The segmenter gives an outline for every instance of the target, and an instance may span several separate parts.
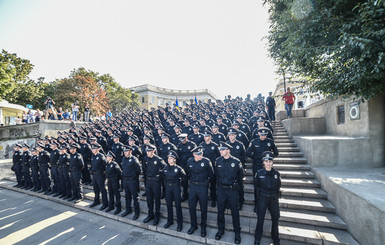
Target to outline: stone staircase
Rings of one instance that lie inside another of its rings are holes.
[[[282,244],[358,244],[348,231],[346,223],[335,214],[335,208],[327,199],[327,193],[320,188],[320,184],[316,179],[311,167],[307,162],[297,145],[288,135],[279,122],[273,122],[274,132],[274,138],[279,151],[279,156],[274,161],[274,168],[281,172],[282,182],[282,196],[280,200],[280,209],[281,215],[279,225],[279,231]],[[163,198],[161,206],[161,223],[157,226],[141,223],[147,213],[146,199],[140,195],[141,215],[137,221],[131,221],[133,214],[123,218],[119,215],[115,216],[98,210],[98,206],[92,209],[88,208],[93,199],[94,194],[91,186],[84,186],[85,200],[77,204],[69,203],[63,200],[11,187],[14,183],[15,178],[8,178],[0,182],[0,187],[11,189],[33,195],[37,195],[47,199],[76,207],[80,209],[95,213],[129,224],[139,226],[166,234],[206,244],[234,244],[234,232],[226,232],[223,238],[219,242],[214,239],[217,228],[217,208],[208,208],[208,234],[206,238],[200,237],[200,228],[192,235],[188,235],[187,231],[190,225],[190,220],[187,201],[182,203],[184,227],[182,232],[176,232],[176,223],[168,229],[163,228],[167,218],[166,204]],[[245,187],[245,204],[240,212],[242,244],[253,244],[257,217],[253,211],[254,207],[251,162],[248,160]],[[271,239],[265,238],[270,236],[271,223],[269,214],[267,211],[264,229],[264,238],[261,244],[270,244]],[[226,231],[232,231],[231,210],[226,210]],[[123,192],[122,205],[125,208],[124,196]],[[141,190],[144,190],[144,185],[141,179]],[[200,215],[198,204],[198,221]]]

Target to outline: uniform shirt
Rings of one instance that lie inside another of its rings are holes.
[[[142,151],[140,147],[137,145],[135,144],[131,146],[133,148],[132,153],[132,155],[138,158],[139,159],[140,159],[142,155]]]
[[[142,169],[138,158],[134,156],[131,156],[127,157],[123,157],[122,160],[122,175],[125,177],[136,177],[140,175]]]
[[[200,133],[196,134],[194,133],[190,135],[189,134],[188,139],[193,142],[197,145],[201,144],[204,140],[204,138],[203,134]]]
[[[38,160],[39,162],[39,166],[44,165],[48,165],[50,161],[50,153],[44,150],[42,150],[39,154]]]
[[[184,133],[188,135],[193,134],[193,130],[192,126],[184,126],[182,129],[182,133]]]
[[[111,146],[111,150],[115,155],[116,156],[115,160],[119,165],[121,162],[121,160],[123,156],[123,149],[124,145],[120,142],[116,142],[118,143],[113,143]]]
[[[237,140],[234,141],[234,143],[231,143],[230,140],[226,142],[233,147],[232,148],[230,151],[232,156],[237,158],[242,162],[240,163],[245,163],[246,161],[245,156],[246,158],[246,151],[245,147],[243,143]]]
[[[271,171],[266,171],[266,169],[261,169],[257,171],[254,177],[255,185],[257,189],[258,190],[264,193],[269,194],[279,194],[281,183],[280,173],[272,168]]]
[[[212,131],[212,130],[211,126],[207,125],[202,125],[204,126],[200,126],[200,130],[199,128],[200,132],[211,131]]]
[[[227,135],[228,131],[228,126],[226,124],[222,123],[218,125],[219,131],[221,133],[224,135]]]
[[[178,149],[177,153],[179,157],[180,163],[184,164],[187,163],[188,159],[192,157],[193,155],[191,151],[193,149],[197,146],[196,145],[195,143],[188,140],[186,141],[188,142],[184,143],[180,142],[177,147]]]
[[[82,155],[83,159],[83,161],[87,164],[89,164],[91,160],[92,153],[91,146],[87,143],[84,144],[80,144],[81,149],[80,147],[79,153]]]
[[[225,157],[220,157],[216,160],[215,169],[218,184],[226,186],[230,186],[236,183],[240,184],[241,183],[244,176],[244,171],[241,163],[240,160],[232,156],[231,156],[227,159],[223,158]]]
[[[259,138],[252,140],[247,150],[246,155],[251,158],[256,162],[262,163],[262,153],[266,151],[270,151],[274,153],[274,157],[277,157],[279,153],[277,148],[273,140],[267,138],[263,141]]]
[[[30,160],[30,166],[31,170],[37,170],[39,169],[38,160],[38,155],[33,155]]]
[[[204,157],[199,162],[195,161],[194,157],[190,157],[192,158],[188,159],[187,164],[190,176],[190,180],[196,182],[203,182],[208,183],[214,174],[214,172],[212,164],[208,158]]]
[[[24,153],[23,151],[22,158],[22,164],[29,167],[29,164],[32,157],[32,153],[29,151],[25,151]]]
[[[107,141],[105,137],[101,135],[101,136],[96,137],[97,141],[97,143],[101,145],[104,151],[107,151],[108,150]]]
[[[53,166],[57,166],[58,164],[59,159],[60,155],[60,153],[58,149],[53,150],[50,154],[50,163],[51,167]]]
[[[239,130],[238,129],[236,139],[240,141],[245,145],[248,145],[249,144],[249,140],[247,136],[243,131]]]
[[[164,169],[163,172],[164,180],[166,184],[169,183],[175,183],[173,184],[181,183],[181,180],[185,178],[186,176],[186,174],[184,170],[179,166],[175,164],[174,166],[167,165]]]
[[[224,141],[222,142],[226,141],[226,138],[224,134],[220,132],[216,133],[218,134],[213,134],[212,137],[212,141],[219,145],[220,143],[220,142]]]
[[[163,159],[156,155],[155,155],[151,158],[150,158],[147,156],[144,157],[143,162],[143,170],[146,174],[146,177],[159,177],[163,170],[166,165],[166,164],[163,160]]]
[[[239,130],[240,130],[246,134],[246,136],[250,137],[251,135],[251,131],[248,125],[244,123],[242,123],[241,125],[240,123]]]
[[[19,151],[15,151],[13,155],[13,164],[22,164],[22,153],[19,149]]]
[[[73,153],[75,154],[70,154],[69,163],[70,170],[79,170],[83,169],[84,165],[84,162],[81,154],[77,152]]]
[[[178,138],[181,133],[177,134],[174,132],[174,134],[172,134],[170,138],[170,142],[174,144],[176,146],[178,145],[180,141],[179,142],[179,138]]]
[[[66,153],[62,154],[60,154],[59,159],[58,161],[60,162],[58,163],[60,167],[69,167],[69,164],[70,154]]]
[[[201,143],[201,145],[199,145],[203,147],[203,153],[204,157],[207,157],[213,164],[215,161],[220,155],[218,148],[218,144],[215,144],[217,143],[211,141],[208,145],[206,142]]]
[[[258,129],[259,129],[257,126],[256,128],[253,132],[252,137],[254,139],[259,138]],[[274,140],[272,133],[270,129],[266,129],[268,130],[267,138],[272,139],[270,140]]]
[[[100,153],[94,154],[92,154],[91,159],[91,165],[90,172],[104,172],[106,168],[107,162],[105,155],[99,152]]]
[[[177,151],[177,147],[173,144],[169,142],[168,143],[159,145],[159,156],[166,162],[167,162],[168,154],[168,153],[170,150]]]
[[[119,178],[122,172],[122,171],[117,162],[113,161],[112,160],[109,164],[107,161],[106,170],[106,177],[109,178]]]

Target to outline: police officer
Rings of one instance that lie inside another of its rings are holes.
[[[32,156],[30,162],[30,166],[32,178],[33,185],[34,187],[32,191],[36,192],[39,191],[40,191],[41,187],[39,171],[38,154],[38,150],[37,152],[36,148],[32,148]]]
[[[44,144],[40,143],[37,144],[37,149],[39,153],[38,161],[39,163],[39,171],[40,173],[42,190],[37,193],[41,193],[48,194],[51,190],[51,180],[49,171],[50,153],[45,150],[44,149]]]
[[[209,159],[203,156],[203,147],[199,146],[191,150],[193,157],[189,158],[187,162],[188,168],[190,175],[189,179],[190,179],[189,207],[191,223],[191,227],[188,231],[188,234],[192,235],[197,228],[197,219],[196,210],[197,202],[199,201],[200,208],[201,212],[201,236],[204,237],[206,236],[207,215],[208,195],[208,188],[210,181],[214,174],[213,166]]]
[[[154,219],[153,224],[156,225],[159,223],[160,215],[160,210],[161,182],[160,184],[161,179],[161,175],[163,170],[166,165],[162,158],[156,155],[155,154],[156,147],[153,145],[147,145],[146,152],[147,156],[144,157],[143,162],[143,170],[146,174],[146,192],[148,211],[148,216],[142,221],[145,223],[149,222],[150,220]],[[155,203],[155,217],[154,214],[154,201]]]
[[[76,204],[84,199],[83,194],[83,190],[81,178],[81,170],[83,169],[84,165],[83,159],[81,154],[77,152],[80,148],[79,144],[75,143],[74,143],[70,145],[69,149],[70,153],[69,164],[70,176],[72,192],[72,198],[67,201],[75,201]]]
[[[60,198],[67,199],[71,199],[72,197],[72,193],[70,176],[69,171],[69,162],[70,156],[67,151],[68,149],[68,145],[63,143],[60,147],[60,153],[58,166],[59,168],[59,176],[60,184],[62,188],[62,195],[58,197]]]
[[[18,184],[13,187],[22,187],[24,184],[22,169],[22,150],[21,152],[22,145],[17,143],[14,147],[13,160],[13,165],[11,169],[11,170],[15,172],[16,176],[17,183]]]
[[[212,128],[212,134],[213,132],[212,138],[213,142],[214,142],[219,145],[221,141],[226,141],[226,139],[225,135],[221,132],[219,130],[219,125],[217,123],[213,123]],[[227,134],[227,127],[226,129],[226,136]]]
[[[119,165],[121,168],[121,162],[123,155],[123,151],[124,145],[119,141],[120,137],[119,135],[114,135],[112,136],[113,142],[111,145],[111,150],[114,154],[116,158],[114,158],[115,160]]]
[[[170,150],[168,154],[168,165],[164,168],[163,172],[166,189],[167,218],[167,222],[164,226],[165,229],[173,225],[173,202],[175,202],[176,213],[177,217],[177,230],[179,233],[182,229],[183,222],[183,218],[181,204],[181,183],[184,178],[186,178],[186,174],[184,170],[180,166],[176,165],[177,158],[178,158],[177,154],[174,150]]]
[[[90,208],[94,207],[100,203],[100,192],[102,196],[102,205],[100,210],[105,210],[108,206],[107,191],[105,186],[106,180],[106,170],[107,162],[106,158],[104,154],[100,153],[102,147],[99,143],[95,143],[91,145],[92,154],[91,159],[91,165],[90,172],[92,175],[92,179],[94,194],[95,194],[93,203],[90,206]]]
[[[23,144],[22,165],[22,170],[23,174],[24,184],[23,188],[25,189],[29,189],[33,188],[33,185],[31,177],[30,165],[30,161],[32,157],[32,154],[29,150],[30,147],[27,143]]]
[[[62,190],[59,174],[58,162],[60,155],[59,151],[57,147],[57,143],[53,141],[52,142],[50,146],[51,149],[50,158],[51,174],[52,180],[54,184],[52,188],[52,191],[48,194],[54,194],[54,197],[56,197],[62,194]]]
[[[201,127],[197,124],[194,124],[193,127],[193,133],[188,136],[188,139],[193,142],[197,145],[201,144],[202,143],[204,139],[203,135],[199,132],[200,128]]]
[[[262,156],[264,167],[263,169],[258,170],[254,177],[255,187],[256,185],[258,199],[257,210],[258,219],[255,234],[255,244],[259,245],[262,237],[264,220],[266,211],[266,209],[269,209],[272,221],[271,236],[275,245],[278,245],[280,241],[279,236],[278,226],[278,222],[280,215],[279,207],[279,203],[278,199],[280,195],[280,190],[281,182],[280,173],[272,168],[273,164],[273,159],[274,153],[267,151],[262,154]]]
[[[226,203],[230,206],[233,226],[235,234],[235,243],[240,245],[241,239],[240,232],[239,201],[238,188],[239,190],[239,184],[242,180],[244,176],[244,170],[240,161],[240,160],[230,155],[231,147],[228,143],[222,143],[219,148],[221,156],[217,160],[215,166],[217,181],[218,222],[218,231],[215,237],[216,240],[220,240],[224,233],[225,225],[225,215],[224,215]]]
[[[80,143],[80,148],[79,153],[82,155],[84,163],[84,167],[82,170],[82,183],[86,185],[92,184],[91,183],[91,178],[89,169],[91,162],[91,158],[92,154],[91,147],[87,142],[87,137],[85,136],[81,136],[79,137]]]
[[[116,208],[114,215],[120,214],[121,210],[121,197],[119,189],[120,187],[119,180],[121,176],[122,171],[119,165],[116,161],[113,161],[115,157],[115,154],[111,151],[110,150],[107,154],[107,158],[106,175],[108,182],[109,203],[108,208],[104,212],[108,212],[114,209],[114,205]]]
[[[180,134],[179,136],[179,140],[180,142],[177,147],[178,149],[177,153],[179,157],[179,164],[185,171],[188,177],[190,175],[188,170],[189,170],[187,162],[193,155],[192,154],[192,150],[196,147],[195,143],[189,140],[187,134]],[[183,189],[182,202],[188,199],[188,184],[187,177],[185,182],[184,180],[183,183]]]
[[[264,128],[261,128],[258,130],[259,138],[253,139],[250,143],[246,153],[246,155],[252,159],[252,164],[253,176],[260,169],[262,168],[262,153],[266,151],[272,151],[274,155],[274,157],[277,157],[279,153],[277,148],[273,140],[267,138],[268,130]],[[257,203],[256,188],[254,191],[255,205],[254,210],[256,213],[257,209]]]
[[[122,184],[125,191],[126,211],[121,216],[124,217],[132,213],[131,203],[133,199],[135,213],[133,219],[134,221],[138,218],[140,214],[139,195],[139,176],[142,170],[141,165],[138,158],[132,154],[133,150],[132,146],[125,146],[124,151],[124,156],[122,160]]]

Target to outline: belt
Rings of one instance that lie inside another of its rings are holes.
[[[105,173],[105,171],[91,171],[91,174],[94,175],[104,175]]]
[[[72,172],[78,171],[80,169],[74,168],[70,168],[69,170]]]
[[[119,181],[118,176],[113,176],[115,177],[107,177],[107,179],[111,181],[114,180],[118,181],[118,179]]]
[[[236,184],[231,185],[227,185],[217,184],[217,186],[227,190],[237,190],[238,188],[238,184],[234,183]]]
[[[154,181],[158,181],[159,179],[159,177],[155,176],[156,177],[151,177],[147,176],[146,179],[149,180]]]
[[[68,168],[68,166],[66,165],[60,165],[57,167],[62,168]]]
[[[179,183],[175,183],[169,182],[171,183],[166,183],[167,186],[174,187],[179,187],[182,185]]]
[[[123,176],[122,179],[125,180],[138,180],[138,176],[126,176],[128,177]]]
[[[259,192],[261,196],[262,195],[268,197],[278,197],[279,194],[275,193],[265,193],[261,191]]]
[[[208,186],[208,182],[199,182],[191,181],[190,179],[190,184],[202,186],[206,186],[207,187]]]
[[[48,166],[48,164],[40,164],[40,166]]]

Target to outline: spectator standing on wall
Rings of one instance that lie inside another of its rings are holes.
[[[287,113],[287,117],[290,118],[292,117],[292,114],[291,114],[293,106],[295,99],[295,95],[291,92],[289,87],[287,87],[287,92],[283,95],[282,100],[285,101],[285,108]]]
[[[22,123],[27,123],[27,120],[28,116],[26,112],[27,111],[23,111],[22,118]]]
[[[90,110],[89,105],[87,102],[84,109],[84,120],[85,122],[89,122],[90,116],[89,118],[90,114]]]
[[[64,114],[62,107],[58,107],[60,108],[58,109],[56,114],[57,114],[58,121],[59,120],[63,120],[63,112]]]
[[[266,100],[266,105],[268,110],[268,114],[271,121],[275,121],[275,107],[276,105],[275,100],[272,96],[272,92],[269,92],[269,95]]]
[[[79,110],[79,106],[77,101],[75,101],[72,105],[72,120],[77,121],[78,114]]]
[[[34,115],[35,119],[35,122],[39,122],[41,120],[42,114],[38,108]]]

